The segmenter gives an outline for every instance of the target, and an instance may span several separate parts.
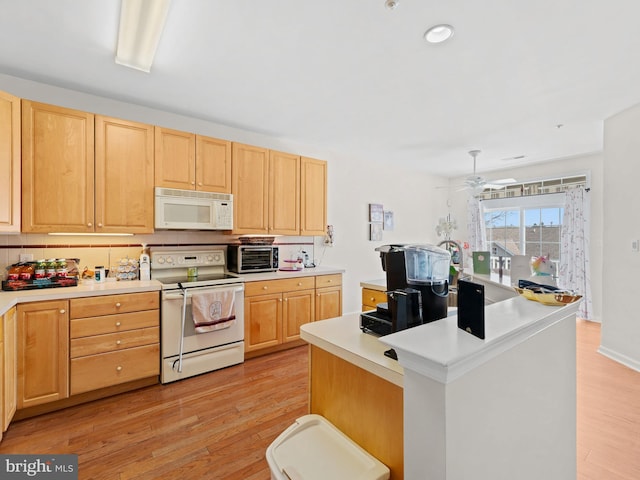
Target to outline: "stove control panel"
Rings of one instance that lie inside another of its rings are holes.
[[[187,252],[181,251],[163,251],[151,252],[151,263],[153,269],[186,268],[191,267],[225,266],[225,254],[224,250],[208,250],[206,251],[191,251]]]

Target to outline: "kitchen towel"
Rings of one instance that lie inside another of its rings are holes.
[[[234,324],[236,320],[235,311],[235,290],[221,290],[198,293],[196,292],[192,293],[192,316],[196,333],[204,333],[227,328]]]

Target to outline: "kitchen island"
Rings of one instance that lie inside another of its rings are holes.
[[[575,315],[577,304],[554,307],[516,297],[486,307],[486,340],[481,340],[457,328],[455,316],[379,338],[360,332],[358,313],[304,325],[301,329],[302,338],[311,344],[311,412],[322,414],[363,447],[390,467],[394,479],[424,480],[505,479],[576,479],[576,453]],[[397,452],[384,459],[375,443],[394,445],[403,444],[403,465],[397,465]],[[355,383],[342,377],[364,377],[369,389],[361,393],[356,389],[356,401],[349,401],[351,386]],[[361,422],[367,419],[376,427],[379,420],[387,423],[377,432],[363,438]],[[383,355],[390,346],[398,353],[398,363]],[[339,407],[330,405],[331,395],[339,399]],[[400,428],[402,432],[400,443],[392,435]],[[328,359],[337,362],[332,371],[327,367]],[[350,414],[357,418],[350,422],[344,421]],[[354,371],[339,368],[348,363]],[[384,382],[374,386],[373,377]]]

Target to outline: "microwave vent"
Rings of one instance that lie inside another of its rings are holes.
[[[218,200],[227,201],[232,201],[232,194],[222,193],[203,192],[192,190],[184,190],[156,187],[156,196],[188,198],[197,198]]]

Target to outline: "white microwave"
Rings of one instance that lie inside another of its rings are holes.
[[[155,229],[205,230],[231,230],[233,226],[233,194],[215,193],[155,187]]]

